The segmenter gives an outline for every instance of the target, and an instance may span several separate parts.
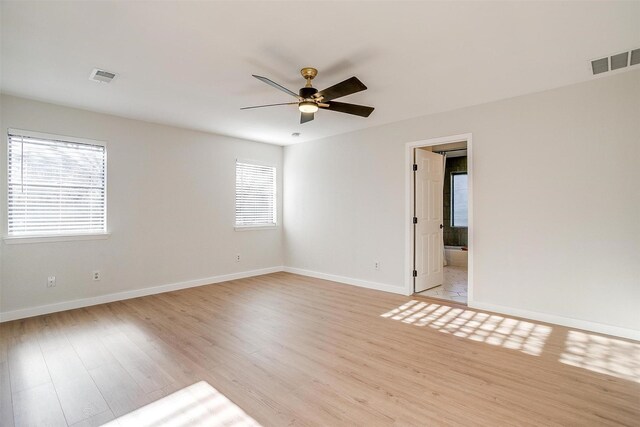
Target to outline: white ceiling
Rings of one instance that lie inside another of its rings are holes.
[[[530,93],[592,79],[588,60],[640,47],[640,2],[315,2],[79,2],[2,1],[2,65],[1,88],[4,93],[124,116],[283,145],[315,139],[418,116]],[[239,107],[290,101],[288,96],[251,77],[251,73],[263,75],[295,91],[305,84],[298,71],[305,65],[320,69],[314,85],[321,89],[355,75],[370,88],[366,91],[339,100],[377,107],[368,119],[327,111],[318,112],[315,121],[300,126],[296,106],[240,111]],[[109,86],[87,80],[95,66],[120,74]],[[291,132],[301,132],[300,138],[291,138]]]

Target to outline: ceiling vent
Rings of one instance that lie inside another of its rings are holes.
[[[91,74],[89,79],[93,81],[94,81],[102,83],[110,83],[116,78],[117,74],[100,69],[94,69]]]
[[[631,50],[631,55],[630,64],[631,66],[640,64],[640,48],[639,48],[632,51]]]
[[[611,67],[611,71],[618,69],[626,67],[628,63],[629,53],[630,52],[624,52],[610,57]]]
[[[608,57],[595,60],[591,61],[593,74],[595,75],[609,71]]]
[[[609,71],[613,71],[627,67],[640,64],[640,48],[634,50],[616,54],[611,56],[597,59],[591,61],[591,66],[593,75],[604,73]]]

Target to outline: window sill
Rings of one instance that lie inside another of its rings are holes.
[[[265,225],[261,226],[235,226],[234,229],[236,231],[249,231],[260,230],[277,229],[277,225]]]
[[[19,236],[5,237],[4,240],[5,244],[16,244],[39,243],[61,242],[70,241],[97,240],[101,240],[108,239],[111,233],[94,233],[90,234],[79,234],[61,235],[27,236]]]

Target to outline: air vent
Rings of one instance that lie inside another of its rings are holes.
[[[100,69],[94,69],[91,74],[90,76],[90,80],[103,83],[109,83],[113,81],[117,75],[118,74],[110,72]]]
[[[594,60],[591,62],[592,66],[592,70],[594,75],[609,71],[608,58],[600,58],[602,59]]]
[[[640,64],[640,48],[632,51],[631,50],[631,55],[630,64],[631,66]]]
[[[593,75],[604,73],[609,71],[613,71],[632,66],[640,64],[640,49],[635,49],[635,50],[619,53],[611,56],[597,59],[591,61],[591,66]]]
[[[629,52],[626,52],[611,56],[611,69],[612,71],[618,69],[626,67],[628,63]]]

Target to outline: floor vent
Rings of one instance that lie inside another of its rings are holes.
[[[591,61],[592,74],[595,75],[628,67],[640,64],[640,48],[629,51],[620,53],[607,57],[596,59]]]
[[[109,83],[113,81],[117,75],[118,74],[110,72],[100,69],[94,69],[91,74],[89,79],[93,81],[99,82],[102,83]]]

